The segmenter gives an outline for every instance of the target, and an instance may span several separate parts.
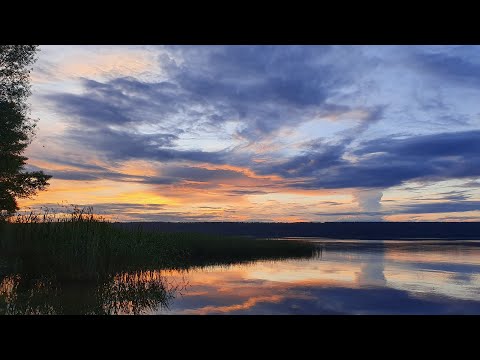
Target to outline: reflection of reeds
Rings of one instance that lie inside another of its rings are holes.
[[[27,276],[14,275],[5,277],[0,283],[0,314],[139,314],[158,309],[168,309],[170,302],[174,299],[176,292],[181,290],[186,286],[186,282],[172,281],[159,272],[150,271],[118,274],[94,281],[82,281],[64,282],[56,280],[53,275],[47,278],[32,279]]]
[[[169,281],[168,277],[163,276],[159,271],[141,271],[140,272],[116,274],[111,281],[100,288],[100,296],[103,301],[103,309],[105,314],[138,314],[157,309],[168,309],[170,302],[178,291],[184,288],[185,284]]]
[[[0,283],[0,314],[31,314],[35,315],[46,314],[54,314],[58,313],[56,309],[58,290],[54,283],[51,279],[43,277],[37,279],[25,278],[17,274],[5,277]]]

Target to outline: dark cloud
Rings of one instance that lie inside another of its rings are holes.
[[[106,169],[99,165],[92,164],[88,163],[85,163],[85,159],[82,159],[81,156],[65,152],[60,156],[56,154],[46,154],[41,157],[48,162],[57,164],[61,165],[65,165],[69,167],[79,168],[79,169],[95,171],[102,171]]]
[[[77,171],[64,171],[54,170],[52,171],[48,171],[48,173],[56,179],[66,180],[83,181],[89,181],[98,180],[99,178],[96,174],[91,172]]]
[[[473,181],[473,180],[462,184],[462,187],[471,188],[479,188],[480,186],[480,181]]]
[[[343,216],[367,216],[376,217],[397,214],[417,214],[440,213],[459,213],[463,212],[476,211],[480,210],[480,201],[441,201],[437,202],[431,202],[423,203],[394,205],[386,209],[379,211],[350,211],[340,212],[316,213],[316,215],[325,216],[332,216],[336,217]]]
[[[79,170],[53,170],[42,168],[29,164],[25,167],[27,171],[36,171],[45,170],[56,179],[71,180],[86,181],[97,180],[100,178],[118,178],[119,173],[111,172],[102,167],[96,166],[93,168],[97,171]]]
[[[480,210],[480,201],[456,201],[454,202],[448,202],[426,203],[407,205],[402,205],[399,210],[396,210],[397,213],[412,213],[416,214],[431,213],[441,213],[458,212],[462,212],[475,211]]]
[[[469,86],[480,87],[480,62],[473,62],[463,56],[456,56],[445,53],[428,53],[420,52],[416,54],[416,60],[421,69],[429,71],[433,75],[440,77],[464,86],[467,85]]]
[[[185,128],[190,132],[209,128],[213,131],[225,121],[240,119],[244,126],[238,134],[249,140],[257,140],[285,126],[295,126],[317,114],[342,110],[347,111],[350,107],[333,103],[328,100],[344,87],[354,82],[354,67],[339,66],[333,59],[340,55],[327,46],[221,46],[215,47],[174,47],[169,49],[185,57],[180,66],[170,60],[165,68],[169,81],[147,82],[130,77],[124,77],[102,82],[83,79],[84,92],[80,94],[48,94],[47,99],[54,102],[58,110],[66,115],[73,125],[76,136],[88,141],[90,134],[84,134],[85,126],[94,128],[105,140],[93,144],[107,143],[112,134],[110,126],[122,126],[125,133],[115,134],[117,140],[121,135],[141,140],[139,147],[147,141],[152,141],[152,136],[145,135],[146,139],[139,139],[143,134],[132,132],[132,127],[142,124],[154,124],[158,131],[154,135],[161,139],[159,147],[169,146]],[[119,144],[108,143],[109,148]],[[131,151],[140,151],[130,146]],[[358,51],[350,47],[351,53]]]
[[[157,185],[162,184],[172,184],[181,181],[180,179],[169,177],[151,176],[133,175],[112,171],[105,168],[103,171],[89,172],[85,171],[65,170],[62,171],[58,170],[48,170],[48,173],[52,175],[56,179],[80,181],[112,180],[114,181],[129,182],[133,182]]]
[[[180,85],[194,94],[205,94],[208,98],[221,100],[232,101],[238,112],[249,111],[243,105],[247,102],[277,102],[302,107],[312,105],[318,105],[324,102],[332,88],[345,80],[344,74],[337,74],[333,64],[321,64],[316,61],[329,51],[331,47],[315,46],[310,47],[294,46],[231,46],[223,48],[218,48],[206,54],[201,65],[198,60],[188,57],[183,65],[177,72],[176,77]]]
[[[98,122],[107,123],[125,123],[131,121],[126,114],[126,109],[118,106],[114,103],[110,103],[101,98],[95,98],[93,92],[90,96],[86,96],[70,94],[57,94],[48,96],[47,98],[52,98],[58,106],[60,111],[66,114],[68,113],[73,114],[85,125],[95,126]]]
[[[320,204],[325,204],[331,206],[345,205],[342,203],[341,203],[333,201],[325,201]]]
[[[69,135],[69,139],[77,146],[83,146],[90,150],[101,151],[100,155],[109,160],[143,159],[161,161],[180,161],[185,160],[197,162],[205,162],[217,164],[225,163],[224,156],[224,152],[207,152],[199,150],[179,150],[171,148],[172,142],[177,136],[170,134],[156,134],[152,135],[129,132],[125,130],[114,130],[105,127],[92,130],[86,129],[73,132]]]
[[[480,176],[480,131],[445,133],[412,137],[400,139],[381,138],[362,143],[351,153],[358,157],[354,160],[347,160],[344,156],[349,154],[345,144],[320,144],[318,148],[312,148],[309,152],[292,158],[282,163],[259,169],[263,173],[274,173],[287,177],[302,177],[306,179],[295,182],[293,186],[307,189],[322,188],[386,188],[397,185],[410,180],[442,180]]]
[[[315,143],[310,143],[310,149],[306,151],[302,155],[296,156],[282,163],[270,165],[258,164],[255,168],[258,172],[264,174],[275,173],[287,178],[295,178],[299,177],[310,176],[319,170],[322,169],[332,168],[343,163],[342,157],[345,151],[345,144],[325,144],[320,139]]]
[[[471,196],[471,194],[467,193],[469,192],[465,190],[461,191],[456,190],[452,191],[435,194],[439,197],[421,197],[410,199],[413,200],[429,201],[436,200],[457,201],[461,201],[468,200]]]
[[[162,174],[168,177],[172,177],[177,179],[181,179],[193,181],[209,182],[211,181],[216,182],[220,182],[223,180],[244,179],[248,179],[248,176],[240,172],[235,171],[231,170],[217,169],[208,169],[196,167],[183,167],[176,166],[172,167],[168,167],[162,170]]]
[[[85,125],[97,127],[104,125],[121,125],[147,123],[163,124],[169,115],[180,113],[188,107],[196,104],[194,99],[182,92],[178,86],[169,82],[147,83],[132,77],[121,77],[105,82],[83,79],[82,83],[84,90],[84,94],[58,93],[44,96],[58,105],[58,110],[66,114],[75,116],[75,119]]]
[[[98,166],[94,166],[94,171],[82,170],[58,170],[44,169],[45,170],[56,179],[79,181],[92,181],[104,179],[117,181],[130,182],[138,182],[152,184],[171,184],[178,180],[174,178],[149,176],[135,175],[125,174],[111,170],[105,167]],[[41,169],[32,165],[28,165],[26,170],[33,171],[39,171]]]
[[[398,154],[407,157],[422,157],[459,156],[463,157],[470,156],[478,156],[480,149],[480,130],[459,132],[440,133],[431,135],[415,136],[409,138],[399,139],[386,138],[382,139],[377,139],[363,143],[361,147],[353,153],[359,155],[382,152]]]

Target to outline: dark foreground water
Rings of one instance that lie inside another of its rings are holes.
[[[26,276],[20,272],[0,275],[0,313],[5,314],[480,314],[480,241],[347,241],[315,239],[320,251],[316,257],[300,260],[260,261],[238,265],[197,268],[185,271],[157,270],[119,273],[98,281],[77,281],[63,282],[47,277]]]

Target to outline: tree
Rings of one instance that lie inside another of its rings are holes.
[[[52,177],[40,171],[30,172],[24,170],[28,158],[22,155],[26,148],[31,142],[35,134],[36,121],[29,117],[29,107],[26,101],[30,93],[30,76],[31,66],[36,60],[37,45],[0,45],[0,221],[11,215],[18,209],[17,198],[27,198],[31,197],[48,186],[48,180]]]

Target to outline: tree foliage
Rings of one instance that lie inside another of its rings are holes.
[[[29,107],[26,101],[30,93],[30,75],[31,67],[36,59],[37,45],[0,45],[0,220],[10,215],[18,209],[17,199],[31,197],[41,190],[45,189],[51,176],[45,174],[41,171],[30,172],[25,170],[26,162],[28,158],[22,155],[26,148],[31,142],[35,133],[36,122],[29,115]]]

